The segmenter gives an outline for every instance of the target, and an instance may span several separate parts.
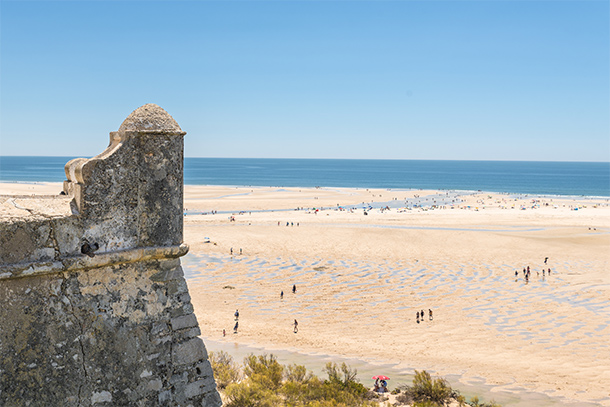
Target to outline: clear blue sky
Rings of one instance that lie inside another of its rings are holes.
[[[83,1],[1,1],[0,155],[94,156],[106,148],[109,131],[115,131],[129,112],[146,103],[156,103],[168,111],[186,132],[185,155],[194,157],[245,157],[593,161],[610,161],[610,2],[606,1]]]

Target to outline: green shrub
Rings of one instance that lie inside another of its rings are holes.
[[[416,370],[412,386],[404,386],[397,390],[401,391],[395,400],[401,404],[411,404],[415,407],[441,407],[448,406],[454,399],[460,407],[462,407],[466,404],[475,407],[501,407],[495,403],[489,405],[483,404],[479,404],[478,398],[473,398],[470,402],[466,403],[466,399],[457,391],[452,389],[447,381],[441,377],[433,380],[429,373],[425,371],[420,372]]]
[[[467,404],[473,407],[502,407],[494,401],[493,401],[486,403],[481,403],[478,397],[474,396]]]
[[[435,402],[431,401],[422,401],[418,402],[413,403],[413,407],[437,407],[440,405]]]
[[[244,358],[244,374],[252,382],[257,383],[271,390],[276,390],[282,385],[283,370],[283,366],[277,362],[275,355],[266,355],[256,356],[252,354]]]
[[[284,377],[286,381],[291,381],[300,383],[307,382],[313,375],[312,373],[307,371],[305,367],[301,365],[292,364],[284,367]]]
[[[282,400],[275,392],[270,389],[265,387],[259,383],[254,383],[249,380],[246,380],[240,383],[234,383],[227,386],[225,390],[225,395],[227,399],[226,407],[273,407],[281,405]]]
[[[274,355],[256,356],[252,354],[246,357],[243,364],[243,373],[227,352],[211,352],[209,356],[219,390],[224,388],[225,407],[378,407],[384,399],[375,393],[371,392],[357,380],[357,371],[344,363],[340,365],[329,362],[324,369],[329,379],[322,380],[311,373],[303,366],[295,364],[284,366],[279,363]],[[416,372],[412,386],[407,386],[392,393],[399,393],[397,399],[398,403],[412,403],[414,407],[433,407],[446,406],[454,398],[462,407],[466,399],[452,389],[444,379],[432,379],[426,371]],[[475,396],[468,404],[475,407],[500,407],[494,403],[481,405]]]
[[[420,372],[416,370],[412,386],[407,391],[414,402],[419,403],[429,402],[431,406],[443,406],[448,405],[452,398],[452,390],[447,381],[442,378],[435,379],[433,380],[428,372],[424,371]]]
[[[217,352],[209,352],[209,360],[211,364],[218,389],[225,389],[229,384],[239,381],[241,374],[240,369],[233,360],[233,358],[227,353],[223,351]]]

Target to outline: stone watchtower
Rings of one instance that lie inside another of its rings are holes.
[[[189,295],[179,258],[187,253],[188,247],[183,242],[183,139],[185,134],[170,115],[157,105],[147,104],[131,113],[116,132],[110,133],[110,144],[104,152],[91,159],[78,158],[67,163],[63,195],[42,197],[0,197],[0,406],[217,406],[221,404]]]

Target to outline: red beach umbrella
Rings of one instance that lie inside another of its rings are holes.
[[[384,375],[379,375],[377,376],[373,376],[372,379],[377,380],[375,379],[384,380],[390,380],[390,378]]]

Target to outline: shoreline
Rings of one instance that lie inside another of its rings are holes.
[[[371,190],[393,192],[411,192],[432,191],[449,192],[463,195],[486,194],[514,197],[531,198],[549,198],[599,200],[604,200],[610,202],[610,195],[568,195],[544,193],[519,192],[483,190],[455,189],[421,188],[401,188],[363,187],[323,186],[311,187],[313,186],[287,186],[279,185],[275,186],[265,185],[244,185],[188,184],[184,183],[184,188],[218,188],[241,189],[296,189],[336,191],[339,190],[367,191]],[[33,188],[32,194],[37,195],[44,194],[40,191],[52,186],[58,186],[60,191],[63,187],[63,181],[22,181],[0,180],[0,195],[13,195],[11,186],[20,185],[38,186],[41,188]]]

